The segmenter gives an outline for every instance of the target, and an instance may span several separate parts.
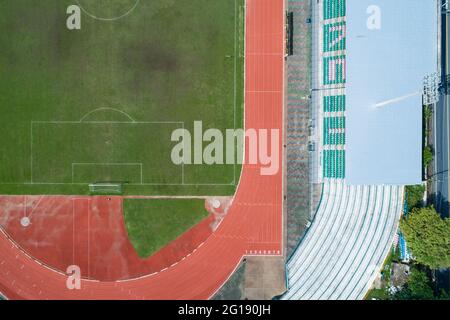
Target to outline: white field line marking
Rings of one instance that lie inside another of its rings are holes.
[[[72,199],[72,207],[73,225],[73,239],[72,248],[73,252],[72,257],[72,265],[76,264],[75,263],[75,213],[74,202],[75,204],[75,199]]]
[[[34,211],[37,209],[41,202],[44,197],[45,196],[41,196],[38,201],[34,207],[32,207],[30,214],[29,213],[28,218],[30,218]]]
[[[141,195],[143,196],[135,195],[126,195],[122,197],[125,199],[196,199],[207,200],[211,198],[212,198],[212,196],[204,195],[201,196],[197,195],[185,195],[181,196],[165,195],[153,195],[155,196],[149,195]]]
[[[239,8],[239,13],[238,11],[239,19],[239,25],[240,29],[238,30],[239,40],[239,58],[245,58],[245,38],[246,34],[245,29],[246,31],[245,21],[246,9],[245,5],[241,5]],[[244,32],[242,34],[241,31],[243,28]],[[240,25],[240,22],[243,22],[243,25]],[[243,42],[244,46],[240,46]]]
[[[276,53],[262,53],[254,52],[250,52],[246,54],[249,56],[270,56],[283,57],[283,58],[285,57],[284,54]]]
[[[186,183],[182,184],[178,183],[163,183],[165,184],[159,183],[152,183],[136,184],[130,183],[132,184],[126,184],[128,185],[137,186],[135,185],[154,186],[230,186],[235,184],[232,182],[230,183]]]
[[[128,184],[126,185],[137,186],[232,186],[235,184],[232,182],[230,183],[186,183],[182,184],[178,183],[144,183],[142,184],[138,183],[134,183]],[[0,185],[50,185],[48,186],[57,185],[87,185],[87,183],[61,183],[53,182],[55,183],[47,182],[36,182],[32,183],[27,182],[23,183],[0,183]]]
[[[122,121],[61,121],[57,120],[55,121],[31,121],[32,124],[127,124],[131,125],[148,124],[184,124],[184,122],[182,121],[136,121],[132,122]]]
[[[87,277],[89,280],[90,276],[90,224],[91,206],[91,200],[89,197],[88,202],[88,225],[87,229],[88,235],[88,249],[87,256],[88,254],[87,261]]]
[[[72,163],[72,184],[74,184],[74,175],[76,166],[97,166],[95,165],[102,166],[136,166],[140,167],[140,184],[143,184],[143,164],[141,163]],[[86,183],[78,182],[84,184]]]
[[[26,217],[27,215],[27,195],[24,196],[23,209],[23,217]]]
[[[31,122],[30,127],[30,140],[31,138],[30,145],[30,182],[33,183],[33,122]]]
[[[181,166],[182,176],[182,180],[181,184],[184,185],[185,183],[185,167],[184,160]],[[185,133],[184,128],[185,130],[185,125],[183,122],[183,141],[185,141]]]
[[[91,203],[91,199],[83,198],[77,198],[75,197],[71,199],[72,203],[73,228],[73,237],[72,241],[73,255],[72,259],[73,259],[72,265],[75,265],[75,251],[76,253],[75,246],[76,241],[75,234],[75,230],[76,226],[75,225],[76,221],[75,216],[75,206],[76,208],[75,202],[78,201],[87,201],[88,206],[88,210],[87,212],[88,216],[87,227],[87,235],[88,239],[87,248],[87,280],[89,280],[90,274],[90,221]]]
[[[283,91],[277,90],[266,90],[262,91],[260,90],[247,90],[247,93],[283,93]]]
[[[237,0],[235,0],[234,7],[235,14],[234,29],[235,27],[234,34],[234,85],[233,89],[234,93],[233,97],[234,99],[233,120],[233,129],[236,130],[236,117],[237,101],[236,103],[237,97],[237,44],[237,38],[238,38],[237,34],[238,30],[237,23],[239,19],[238,18],[239,13],[237,10]],[[233,170],[233,182],[235,185],[236,181],[236,161],[234,161]]]
[[[101,111],[106,111],[106,110],[115,112],[120,113],[130,119],[131,122],[134,123],[137,121],[127,113],[121,110],[115,108],[107,107],[101,107],[103,108],[98,108],[89,112],[82,117],[79,121],[79,122],[83,122],[86,118],[95,113]]]
[[[98,16],[91,13],[82,6],[81,5],[79,1],[80,0],[75,0],[81,9],[85,14],[93,19],[101,21],[114,21],[118,20],[127,16],[134,11],[139,4],[140,2],[140,0],[136,0],[136,1],[133,7],[132,7],[126,12],[118,16],[112,17],[111,18],[103,17]]]
[[[181,125],[182,128],[185,128],[185,122],[181,121],[136,121],[132,122],[114,121],[81,121],[84,117],[79,121],[31,121],[31,164],[30,163],[31,171],[31,179],[30,183],[0,183],[0,185],[13,185],[15,184],[24,185],[83,185],[86,183],[74,183],[74,177],[73,162],[72,165],[72,183],[62,183],[40,182],[34,182],[33,177],[33,126],[36,124],[101,124],[119,124],[130,125],[153,124],[172,124]],[[165,184],[157,183],[155,184],[148,184],[151,185],[159,186],[174,185],[181,185],[178,183],[174,184]],[[148,185],[143,182],[143,169],[141,166],[141,181],[140,185]],[[184,164],[182,167],[182,185],[184,185]]]

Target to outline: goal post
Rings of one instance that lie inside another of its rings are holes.
[[[122,194],[123,192],[123,184],[121,183],[93,183],[89,184],[89,190],[91,194]]]

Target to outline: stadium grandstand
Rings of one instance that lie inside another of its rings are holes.
[[[312,169],[315,182],[323,184],[322,197],[311,225],[288,260],[286,268],[288,289],[281,299],[363,299],[381,268],[394,240],[403,208],[403,185],[421,183],[422,116],[422,86],[424,77],[437,70],[437,21],[438,5],[436,1],[422,0],[320,0],[313,1],[312,16],[313,25],[312,46],[312,109],[315,126],[313,140],[316,147],[312,157],[314,165]],[[382,25],[371,28],[369,19],[378,14]]]
[[[398,186],[353,186],[345,185],[342,181],[334,183],[325,183],[322,201],[311,227],[305,236],[299,248],[295,252],[287,264],[289,292],[285,295],[285,299],[362,299],[372,283],[390,248],[397,229],[397,222],[400,216],[402,207],[402,188]]]

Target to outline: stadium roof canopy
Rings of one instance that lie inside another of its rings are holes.
[[[437,71],[437,2],[432,0],[347,0],[346,13],[347,24],[346,33],[347,44],[346,85],[347,130],[346,153],[346,179],[348,184],[416,184],[421,182],[422,146],[422,93],[424,76]],[[380,9],[381,24],[379,29],[369,29],[367,22],[374,9],[373,4]]]

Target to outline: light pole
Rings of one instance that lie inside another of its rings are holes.
[[[448,170],[442,170],[444,171],[437,172],[429,176],[427,180],[425,181],[436,181],[435,177],[442,174],[447,173],[448,173]]]

